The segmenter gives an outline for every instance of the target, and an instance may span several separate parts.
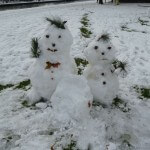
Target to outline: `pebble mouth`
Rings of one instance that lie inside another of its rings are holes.
[[[52,49],[48,48],[47,50],[53,52],[59,51],[56,49]]]

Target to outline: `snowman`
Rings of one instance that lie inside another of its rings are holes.
[[[67,26],[66,25],[66,21],[62,21],[60,18],[56,17],[54,18],[46,18],[47,22],[48,20],[48,25],[41,37],[37,39],[33,39],[32,44],[32,49],[31,49],[33,57],[36,57],[35,61],[31,66],[29,69],[29,76],[31,81],[32,87],[28,94],[29,100],[33,103],[37,101],[42,98],[47,100],[51,98],[52,95],[55,90],[57,85],[60,81],[65,76],[72,73],[72,60],[70,56],[70,49],[73,42],[73,39],[71,34]]]
[[[112,101],[117,95],[119,87],[119,83],[115,69],[112,64],[112,63],[115,59],[115,49],[113,45],[110,41],[109,35],[107,34],[103,34],[102,36],[98,37],[90,43],[88,47],[84,50],[86,51],[84,52],[86,57],[89,62],[89,66],[85,69],[84,74],[85,78],[86,77],[95,101],[98,101],[104,104],[108,105],[112,103]]]

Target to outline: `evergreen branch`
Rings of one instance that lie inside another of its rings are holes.
[[[41,53],[40,49],[39,51],[38,38],[32,38],[31,45],[31,53],[33,58],[39,58],[39,57]]]
[[[51,23],[51,25],[54,25],[58,28],[65,29],[65,26],[64,26],[67,21],[63,21],[59,18],[55,18],[51,19],[52,18],[46,18],[47,21]]]
[[[127,63],[128,62],[123,62],[118,60],[114,60],[112,63],[115,69],[116,69],[120,68],[121,70],[122,71],[128,72],[126,71]]]
[[[102,41],[106,42],[110,41],[110,35],[107,33],[102,34],[100,37],[99,37],[97,41],[103,40]]]

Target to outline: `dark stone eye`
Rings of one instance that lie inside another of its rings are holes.
[[[102,76],[104,76],[104,73],[101,73]]]
[[[100,54],[105,55],[105,53],[103,52]]]
[[[61,35],[59,35],[58,38],[61,38]]]
[[[57,45],[54,43],[52,43],[52,46],[55,47]]]
[[[98,49],[98,46],[95,46],[94,49]]]
[[[46,38],[49,38],[49,35],[46,35]]]
[[[107,83],[104,81],[103,84],[104,85]]]
[[[108,47],[109,51],[111,48],[112,47]]]

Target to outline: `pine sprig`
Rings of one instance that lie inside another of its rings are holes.
[[[47,21],[51,23],[51,25],[54,25],[58,28],[65,29],[65,26],[64,26],[67,21],[63,21],[59,18],[55,18],[51,19],[52,18],[46,18]]]
[[[105,33],[103,34],[99,37],[97,41],[103,40],[102,41],[106,42],[110,41],[110,37],[109,33]]]
[[[121,68],[120,69],[122,70],[120,71],[128,72],[126,71],[127,63],[128,62],[123,62],[118,60],[114,60],[112,63],[115,69]]]
[[[41,53],[41,51],[39,49],[38,38],[32,38],[31,45],[31,54],[33,58],[39,58],[39,57]]]

